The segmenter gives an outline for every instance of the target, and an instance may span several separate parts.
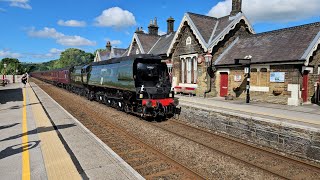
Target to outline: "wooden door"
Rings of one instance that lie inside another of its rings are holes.
[[[227,96],[228,94],[228,73],[224,72],[221,72],[220,75],[220,96],[223,97]]]
[[[303,76],[303,83],[302,96],[303,102],[307,102],[308,100],[308,71],[304,71]]]

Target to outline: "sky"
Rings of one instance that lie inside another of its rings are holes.
[[[115,0],[15,0],[0,0],[0,59],[7,57],[17,58],[23,62],[31,62],[35,63],[44,62],[59,58],[61,52],[68,48],[77,48],[92,53],[97,49],[101,49],[105,48],[106,42],[110,40],[113,47],[123,48],[127,48],[132,40],[133,34],[137,27],[141,27],[145,30],[152,19],[157,18],[160,34],[165,33],[167,28],[166,21],[171,15],[175,20],[174,29],[177,30],[185,13],[190,12],[217,17],[228,15],[231,10],[231,0]],[[242,9],[244,13],[249,20],[256,33],[263,32],[315,22],[320,22],[320,0],[242,0]]]

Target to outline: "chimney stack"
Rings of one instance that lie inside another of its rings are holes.
[[[232,0],[232,11],[230,12],[230,16],[234,16],[238,14],[238,13],[243,11],[241,10],[242,4],[242,0]]]
[[[152,35],[158,35],[158,30],[159,28],[157,24],[157,18],[155,18],[153,22],[153,20],[150,21],[149,27],[148,25],[149,34]]]
[[[135,32],[135,33],[144,34],[143,28],[142,27],[140,28],[138,27]]]
[[[174,32],[174,22],[175,20],[170,16],[167,20],[167,34]]]
[[[106,48],[107,51],[111,52],[111,47],[112,49],[111,42],[109,41],[107,41]]]

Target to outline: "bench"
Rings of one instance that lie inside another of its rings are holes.
[[[186,94],[191,95],[189,96],[194,95],[196,94],[196,88],[194,87],[188,87],[176,86],[174,87],[175,93]]]

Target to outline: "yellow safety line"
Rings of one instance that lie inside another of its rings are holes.
[[[42,153],[44,163],[48,179],[53,180],[81,180],[81,177],[74,164],[70,156],[59,138],[57,133],[54,128],[50,120],[31,87],[27,89],[27,93],[29,98],[29,102],[32,104],[31,107],[34,119],[37,127],[39,127],[46,129],[38,133],[39,139],[41,142],[41,146],[40,146]]]
[[[28,136],[27,131],[28,133],[27,124],[27,120],[26,103],[26,88],[24,88],[23,91],[23,111],[22,128],[22,145],[23,149],[22,156],[22,180],[30,180],[30,163],[28,147]]]

